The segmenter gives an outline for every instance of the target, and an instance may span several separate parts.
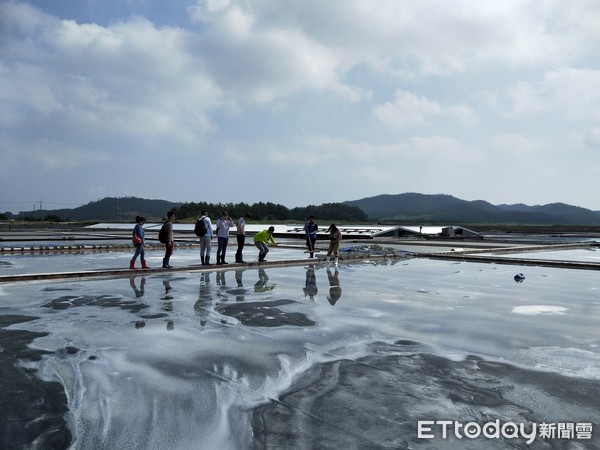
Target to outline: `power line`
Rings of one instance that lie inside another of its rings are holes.
[[[36,204],[42,202],[39,200],[31,200],[27,201],[0,201],[0,204],[32,204],[32,203]],[[75,203],[57,202],[43,201],[44,204],[61,205],[82,205],[79,203]]]

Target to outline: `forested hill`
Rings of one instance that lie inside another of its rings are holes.
[[[143,216],[149,221],[158,221],[165,217],[169,210],[176,210],[178,220],[193,220],[205,209],[213,219],[218,218],[223,210],[228,210],[231,216],[236,218],[250,212],[256,221],[301,221],[312,214],[320,221],[334,221],[347,223],[386,222],[405,224],[435,224],[454,225],[487,224],[548,225],[600,225],[600,212],[561,203],[531,206],[523,204],[495,205],[482,200],[468,201],[444,194],[432,195],[413,193],[382,195],[339,203],[327,203],[289,209],[285,205],[261,202],[250,205],[245,203],[187,203],[145,199],[133,197],[106,198],[72,209],[27,211],[20,213],[18,218],[29,220],[51,220],[133,222],[137,215]],[[13,219],[12,215],[6,214],[4,219]]]
[[[311,214],[321,220],[352,222],[364,222],[369,219],[363,211],[356,207],[342,203],[326,203],[319,205],[311,205],[289,209],[284,205],[267,202],[261,202],[252,204],[240,203],[216,203],[198,202],[179,203],[162,200],[151,200],[133,197],[108,197],[73,209],[47,210],[41,210],[21,212],[16,218],[25,220],[78,221],[134,222],[136,216],[144,216],[148,222],[161,220],[166,217],[168,211],[175,210],[178,220],[191,221],[197,218],[203,211],[207,211],[211,218],[217,219],[225,209],[235,219],[248,213],[252,214],[254,220],[265,221],[302,221]],[[12,219],[16,216],[6,213],[2,219]]]
[[[165,217],[168,211],[179,207],[183,203],[177,203],[163,200],[145,199],[134,197],[107,197],[100,200],[89,203],[85,205],[70,209],[46,210],[39,210],[22,212],[17,216],[20,218],[42,220],[40,219],[79,221],[135,221],[135,217],[139,215],[143,216],[149,220],[158,219]]]
[[[600,225],[600,212],[561,203],[530,206],[522,204],[506,205],[494,205],[483,200],[469,201],[459,199],[450,195],[441,194],[433,195],[414,193],[393,194],[387,194],[346,202],[346,204],[360,208],[367,214],[370,220],[389,221],[404,223],[474,224],[479,223],[551,225],[563,224],[592,225]]]

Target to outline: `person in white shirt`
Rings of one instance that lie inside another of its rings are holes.
[[[200,249],[201,263],[204,265],[210,265],[211,241],[213,234],[212,226],[210,218],[207,215],[207,211],[202,211],[199,219],[204,220],[206,229],[206,235],[199,237],[200,245]]]
[[[225,257],[226,251],[229,235],[229,229],[234,226],[233,222],[230,218],[227,211],[223,211],[221,218],[217,220],[217,236],[218,240],[217,259],[217,264],[226,264]]]
[[[246,238],[245,229],[246,221],[251,220],[252,217],[250,213],[248,213],[244,216],[239,218],[237,222],[237,226],[236,237],[238,246],[235,259],[235,263],[245,263],[243,260],[243,250],[245,243],[245,236]]]

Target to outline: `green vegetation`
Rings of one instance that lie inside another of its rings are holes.
[[[305,207],[290,209],[282,205],[269,202],[261,202],[252,204],[242,203],[216,203],[199,202],[177,203],[160,200],[151,200],[133,197],[106,198],[72,209],[65,209],[49,211],[42,210],[23,212],[16,216],[7,216],[4,220],[14,219],[26,222],[58,222],[66,220],[81,221],[134,222],[136,216],[144,216],[148,222],[161,220],[165,218],[168,211],[176,211],[177,220],[195,220],[203,211],[207,211],[210,217],[215,219],[221,216],[223,210],[228,211],[231,217],[235,219],[248,213],[252,214],[254,220],[274,222],[297,221],[302,221],[311,214],[320,220],[328,221],[363,222],[369,218],[360,208],[342,203],[328,203],[317,206],[312,205]]]
[[[252,214],[253,220],[262,221],[302,221],[311,214],[320,220],[332,220],[349,222],[356,221],[365,221],[369,218],[360,208],[340,203],[328,203],[317,206],[312,205],[290,209],[280,204],[259,202],[251,205],[244,203],[221,203],[215,204],[202,202],[198,203],[183,203],[179,208],[175,209],[178,220],[184,220],[188,218],[196,219],[202,211],[207,211],[209,217],[216,219],[221,216],[223,211],[228,211],[230,217],[235,219],[248,213]]]
[[[412,224],[450,225],[458,224],[462,225],[483,224],[488,225],[497,224],[530,225],[544,226],[560,224],[565,225],[600,225],[600,212],[560,203],[554,203],[543,205],[528,206],[523,204],[501,205],[493,205],[482,200],[468,201],[462,200],[449,195],[430,195],[415,193],[405,193],[393,195],[381,195],[345,203],[360,208],[368,214],[370,220],[384,221],[389,223]]]
[[[205,209],[214,220],[226,209],[234,220],[250,212],[256,221],[271,222],[299,222],[312,215],[322,222],[364,223],[369,222],[411,225],[460,225],[481,229],[503,225],[517,229],[521,226],[547,227],[561,225],[571,228],[579,226],[600,226],[600,212],[560,203],[530,206],[522,204],[494,205],[481,200],[467,201],[447,195],[429,195],[414,193],[383,195],[340,203],[327,203],[289,209],[284,205],[268,202],[248,203],[218,203],[196,202],[180,203],[131,197],[106,198],[72,209],[27,211],[15,216],[10,212],[0,216],[0,220],[41,221],[55,222],[59,221],[134,222],[136,216],[144,216],[148,222],[161,221],[171,209],[177,212],[177,220],[194,221]]]

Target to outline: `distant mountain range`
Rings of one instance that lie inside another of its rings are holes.
[[[22,212],[18,215],[22,217],[44,218],[48,216],[53,216],[74,221],[127,221],[134,222],[136,216],[143,216],[149,221],[155,221],[165,217],[168,211],[174,208],[180,207],[183,203],[172,202],[163,200],[145,199],[134,197],[108,197],[73,209],[41,210]]]
[[[370,221],[382,221],[409,224],[443,224],[452,225],[485,224],[545,225],[600,225],[600,212],[561,203],[530,206],[521,203],[494,205],[483,200],[469,201],[459,199],[450,195],[441,194],[433,195],[414,193],[386,194],[345,202],[343,204],[360,208],[368,217]],[[144,216],[149,221],[156,221],[166,216],[167,211],[181,207],[185,203],[160,200],[152,200],[133,197],[112,198],[99,200],[73,209],[45,210],[22,212],[20,216],[41,218],[51,215],[75,221],[134,221],[137,215]]]
[[[494,205],[483,200],[467,201],[443,194],[431,195],[415,193],[404,193],[392,195],[386,194],[345,202],[349,205],[359,207],[368,215],[371,220],[390,221],[419,224],[423,223],[464,224],[524,224],[535,225],[600,225],[600,212],[561,203],[530,206],[521,203]]]

